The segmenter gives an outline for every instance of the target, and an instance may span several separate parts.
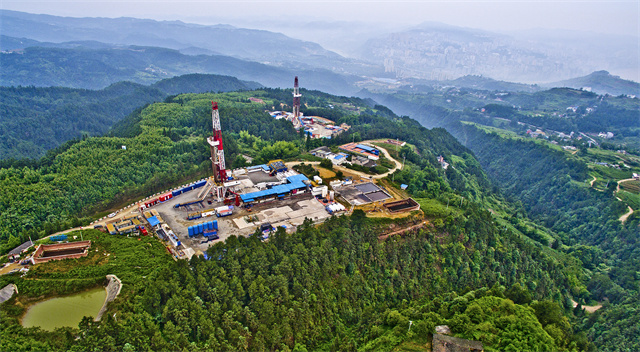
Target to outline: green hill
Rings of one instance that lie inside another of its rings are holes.
[[[116,123],[139,107],[153,102],[162,101],[166,96],[179,93],[194,92],[249,90],[260,86],[254,82],[244,82],[232,77],[208,75],[187,75],[179,77],[161,80],[149,86],[128,82],[119,82],[101,90],[91,90],[54,87],[46,88],[24,87],[0,87],[0,113],[4,117],[0,122],[0,135],[4,136],[0,144],[0,159],[40,158],[49,150],[57,147],[68,140],[104,134]]]
[[[583,292],[572,292],[573,298],[582,297],[585,303],[603,301],[616,302],[610,308],[605,306],[598,319],[600,325],[591,322],[580,328],[590,336],[597,336],[599,346],[606,346],[615,341],[626,346],[637,346],[633,330],[626,330],[619,335],[606,333],[601,326],[617,326],[615,315],[622,309],[616,307],[640,292],[636,268],[640,265],[637,254],[640,243],[637,234],[639,218],[637,212],[621,224],[619,217],[628,210],[625,202],[614,198],[615,180],[630,178],[631,172],[640,171],[638,160],[638,120],[639,102],[638,98],[605,96],[586,91],[567,88],[556,88],[541,92],[498,94],[494,92],[475,92],[454,88],[417,95],[405,92],[392,95],[369,96],[376,98],[401,112],[410,114],[426,125],[444,126],[464,144],[472,150],[494,185],[508,199],[523,204],[522,211],[536,223],[550,229],[555,238],[551,245],[577,257],[587,271],[588,281]],[[577,132],[589,133],[600,142],[601,148],[587,148],[588,137]],[[545,135],[534,140],[525,131],[546,130]],[[519,211],[513,211],[508,221],[518,228]],[[614,139],[597,138],[600,131],[613,131]],[[637,322],[638,315],[632,310],[625,319]],[[623,167],[619,170],[597,164],[602,162]],[[561,145],[575,146],[575,152],[563,151]],[[533,231],[521,230],[532,238],[540,237]],[[572,138],[560,137],[559,131],[569,134],[575,132]],[[627,149],[631,155],[616,153],[620,149]],[[592,177],[596,177],[593,187],[589,187]],[[460,120],[474,122],[460,124]]]
[[[140,256],[133,256],[130,249],[144,246],[124,236],[106,236],[92,229],[83,232],[101,251],[76,261],[74,266],[54,263],[41,265],[23,279],[16,275],[0,276],[0,286],[14,282],[22,293],[0,307],[0,349],[79,350],[109,349],[318,350],[390,350],[407,346],[428,346],[435,325],[448,324],[459,337],[480,339],[488,349],[563,350],[588,348],[588,342],[573,334],[569,312],[563,308],[571,291],[581,291],[581,274],[574,258],[531,240],[485,208],[482,202],[494,202],[498,213],[510,205],[497,197],[473,154],[443,129],[428,130],[413,120],[393,114],[389,109],[357,98],[338,97],[315,91],[304,91],[307,110],[330,111],[336,123],[351,123],[350,133],[323,142],[333,146],[349,141],[378,138],[400,138],[412,145],[394,152],[406,158],[404,169],[387,181],[393,188],[406,181],[412,196],[451,210],[428,215],[429,226],[383,240],[377,236],[390,229],[412,225],[414,220],[369,219],[363,211],[355,211],[352,216],[335,217],[316,227],[309,220],[290,235],[281,230],[265,243],[254,237],[231,238],[208,249],[207,256],[155,266],[159,245]],[[125,204],[184,181],[205,176],[210,171],[209,151],[203,138],[210,132],[210,100],[219,102],[226,158],[234,163],[240,153],[251,155],[260,163],[273,158],[295,159],[308,145],[287,121],[274,119],[264,111],[264,105],[251,102],[250,97],[260,98],[269,106],[290,96],[290,90],[265,89],[248,92],[182,94],[148,106],[120,121],[108,136],[87,138],[54,150],[33,166],[0,168],[0,186],[4,191],[0,209],[0,234],[4,251],[28,236],[37,237],[89,221],[116,204]],[[86,282],[62,283],[81,277],[97,282],[107,270],[127,279],[120,297],[111,306],[100,324],[84,319],[79,327],[49,332],[19,327],[18,318],[24,311],[23,304],[38,297],[48,297],[86,287]],[[443,154],[452,164],[445,172],[435,157]],[[111,252],[114,259],[105,258],[103,251]]]
[[[185,55],[176,50],[156,47],[124,46],[111,45],[104,47],[87,46],[82,43],[70,48],[44,47],[29,47],[19,51],[0,54],[3,66],[0,76],[0,86],[35,86],[39,87],[60,86],[89,89],[101,89],[119,81],[128,81],[149,85],[163,79],[186,74],[201,73],[233,76],[243,80],[254,81],[266,86],[277,87],[292,87],[294,76],[299,76],[303,87],[331,92],[335,94],[351,94],[356,91],[351,84],[355,81],[354,77],[334,73],[328,70],[305,67],[301,68],[278,67],[221,55]]]
[[[544,84],[542,85],[546,87],[566,87],[578,89],[587,89],[600,94],[621,95],[629,95],[640,96],[640,83],[623,79],[618,76],[611,75],[609,72],[603,70],[601,71],[596,71],[586,76]]]

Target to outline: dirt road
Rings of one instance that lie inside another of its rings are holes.
[[[380,150],[384,154],[386,158],[395,163],[395,167],[383,174],[376,175],[372,175],[362,172],[346,168],[338,165],[334,165],[333,168],[334,171],[341,171],[344,173],[348,173],[357,175],[361,177],[376,179],[381,179],[396,171],[398,169],[402,169],[402,163],[391,157],[391,156],[385,148],[378,147],[371,144],[370,143],[374,141],[364,141],[360,143],[362,144],[373,147]],[[289,168],[303,162],[288,162],[284,164]],[[312,165],[319,165],[320,162],[315,161],[313,162],[304,162],[305,164]]]
[[[634,210],[629,206],[628,207],[628,212],[622,215],[619,219],[623,224],[632,213],[633,215]],[[620,183],[635,180],[632,178],[628,179],[624,179],[617,182],[617,186],[616,193],[620,191]],[[623,200],[616,196],[616,200],[617,198],[620,202],[621,201]]]
[[[630,179],[625,179],[618,181],[617,182],[617,187],[616,192],[619,192],[620,190],[620,183],[631,181],[635,180],[632,178],[628,178]]]
[[[582,306],[585,310],[586,312],[591,313],[592,313],[602,308],[602,305],[598,305],[594,306]],[[578,303],[571,299],[573,308],[577,307]]]
[[[378,236],[378,239],[381,240],[387,239],[389,237],[394,235],[403,233],[426,226],[429,222],[430,221],[424,221],[418,224],[405,228],[386,234]]]

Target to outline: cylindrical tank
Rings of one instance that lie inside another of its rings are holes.
[[[188,228],[188,235],[190,238],[194,236],[193,228],[194,227],[190,226]]]
[[[218,230],[218,222],[219,221],[215,220],[211,223],[213,223],[213,228],[216,230]]]
[[[198,226],[198,234],[199,234],[203,233],[204,229],[202,222],[201,224],[196,225]]]

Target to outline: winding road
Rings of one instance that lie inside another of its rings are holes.
[[[632,213],[633,215],[634,210],[629,205],[628,207],[629,211],[621,216],[619,219],[623,224]],[[620,191],[620,183],[635,180],[632,178],[628,179],[621,180],[617,182],[617,186],[616,193]],[[623,200],[616,196],[616,198],[620,201],[622,201]]]
[[[402,169],[402,163],[391,157],[388,151],[384,148],[375,146],[370,144],[370,143],[375,141],[364,141],[359,143],[381,150],[380,151],[384,154],[386,158],[394,162],[395,166],[394,168],[389,170],[385,173],[377,175],[372,175],[337,165],[333,165],[333,171],[337,170],[341,171],[345,173],[354,174],[362,177],[376,179],[381,179],[396,171],[398,169]],[[289,168],[295,165],[302,163],[298,161],[284,163]],[[321,162],[316,161],[312,162],[304,162],[305,164],[312,165],[319,165]]]

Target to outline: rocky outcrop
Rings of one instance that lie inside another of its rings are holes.
[[[107,294],[104,303],[96,317],[93,321],[99,321],[106,310],[108,303],[113,301],[119,294],[122,287],[122,283],[118,277],[114,275],[106,275],[109,282],[105,288]]]

